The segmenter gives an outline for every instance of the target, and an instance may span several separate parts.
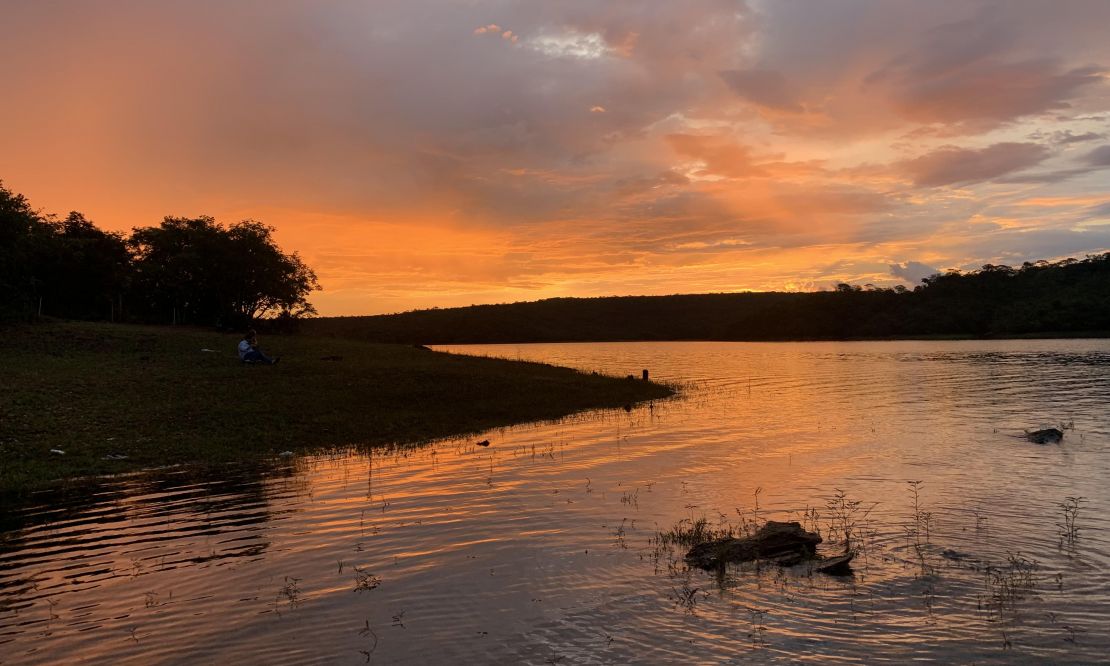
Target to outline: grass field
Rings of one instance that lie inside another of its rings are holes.
[[[262,349],[283,358],[276,366],[244,366],[234,353],[238,336],[200,330],[85,323],[52,323],[0,329],[0,490],[6,494],[44,487],[58,480],[188,462],[210,463],[339,446],[405,443],[476,432],[513,423],[558,418],[584,409],[611,407],[672,395],[671,389],[652,383],[606,377],[540,364],[442,354],[410,347],[306,336],[275,336],[262,339]]]

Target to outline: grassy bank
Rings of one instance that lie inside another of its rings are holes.
[[[583,409],[613,407],[671,395],[671,390],[655,384],[586,374],[547,365],[442,354],[414,348],[305,336],[276,336],[262,339],[262,348],[283,358],[276,366],[242,366],[235,355],[236,336],[197,330],[82,323],[59,323],[0,330],[0,492],[30,490],[62,479],[185,462],[219,462],[280,452],[343,445],[377,445],[433,439],[527,421],[558,418]]]

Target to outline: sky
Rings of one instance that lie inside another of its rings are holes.
[[[81,211],[103,228],[122,231],[156,224],[166,215],[260,220],[275,227],[278,242],[313,266],[324,289],[312,298],[322,315],[347,315],[572,296],[826,289],[835,284],[913,285],[937,270],[1081,256],[1110,250],[1110,1],[841,0],[429,1],[143,0],[0,0],[0,68],[4,81],[0,120],[0,180],[45,212]]]

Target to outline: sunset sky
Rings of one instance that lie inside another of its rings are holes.
[[[324,290],[313,298],[321,314],[356,314],[566,296],[821,289],[839,282],[911,285],[935,270],[1078,256],[1110,249],[1110,5],[1108,1],[781,0],[501,1],[38,1],[0,0],[0,56],[4,81],[0,118],[0,180],[46,212],[82,211],[104,229],[156,225],[164,215],[211,215],[224,222],[252,217],[277,227],[277,240],[316,269]]]

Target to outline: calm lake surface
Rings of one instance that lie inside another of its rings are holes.
[[[536,360],[624,376],[648,367],[654,379],[683,384],[683,398],[390,452],[279,459],[267,466],[171,471],[112,480],[82,501],[45,495],[33,507],[5,508],[0,537],[0,664],[104,663],[782,663],[805,662],[1094,663],[1110,656],[1110,340],[1063,341],[799,343],[632,343],[465,346],[450,351]],[[798,568],[738,566],[719,576],[684,567],[681,548],[669,550],[656,541],[657,532],[704,518],[714,527],[766,519],[799,520],[822,531],[829,554],[843,548],[836,536],[848,521],[859,553],[852,578],[836,578]],[[1022,430],[1070,424],[1060,445],[1036,445],[1020,437]],[[857,506],[845,522],[829,505],[840,491]],[[1072,532],[1062,505],[1082,496]]]

